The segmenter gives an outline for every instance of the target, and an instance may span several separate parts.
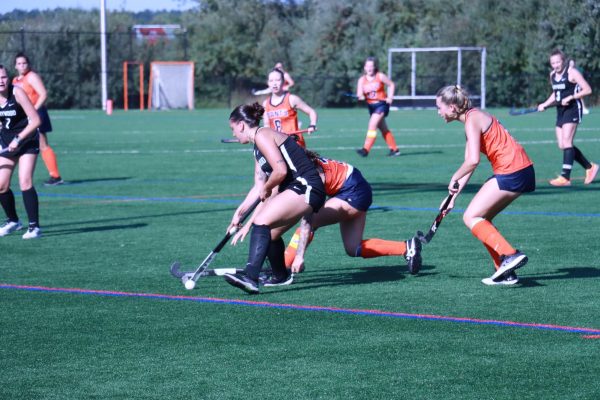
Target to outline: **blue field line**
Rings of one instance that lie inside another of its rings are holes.
[[[368,309],[354,309],[323,306],[277,303],[246,300],[188,296],[160,294],[113,291],[73,288],[60,288],[37,286],[20,285],[0,283],[0,289],[53,293],[62,293],[99,296],[141,298],[174,301],[181,301],[267,308],[274,309],[286,309],[291,310],[369,316],[447,322],[454,323],[480,325],[490,325],[502,327],[557,331],[590,335],[600,335],[600,329],[549,324],[529,323],[510,321],[434,315],[405,313]]]
[[[38,193],[39,198],[40,197],[78,199],[105,200],[136,201],[145,202],[167,202],[190,203],[238,204],[241,202],[241,199],[208,199],[190,198],[168,197],[146,197],[126,196],[104,195],[63,194],[57,193]],[[579,217],[596,218],[600,217],[600,213],[584,213],[560,211],[555,212],[547,211],[519,211],[505,210],[500,213],[504,215],[530,215],[549,216],[572,217]],[[427,207],[386,206],[372,205],[368,211],[399,211],[422,212],[438,212],[439,208]],[[465,211],[461,209],[453,209],[451,213],[457,213],[461,214]]]

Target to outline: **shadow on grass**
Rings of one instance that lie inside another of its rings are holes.
[[[90,183],[105,182],[119,181],[123,181],[133,179],[130,177],[113,177],[111,178],[103,178],[75,180],[67,180],[62,184],[65,185],[78,185]]]
[[[294,278],[302,285],[296,285],[288,286],[279,290],[268,289],[265,293],[277,293],[282,291],[309,290],[322,287],[330,287],[346,285],[353,285],[368,284],[384,282],[400,281],[406,278],[409,274],[405,265],[397,266],[377,266],[365,267],[357,269],[355,268],[328,270],[322,272],[318,271],[299,274]]]
[[[136,223],[138,224],[120,225],[112,225],[91,227],[54,230],[44,231],[43,235],[47,237],[54,236],[58,236],[78,234],[93,232],[97,232],[117,230],[132,229],[136,229],[146,227],[149,225],[145,223]]]
[[[233,213],[236,209],[236,207],[228,207],[228,208],[204,210],[199,210],[180,212],[153,214],[141,215],[125,217],[111,218],[65,222],[46,225],[42,228],[52,228],[64,226],[69,226],[87,224],[93,224],[113,222],[122,222],[130,220],[144,220],[158,218],[189,215],[221,212],[225,212],[225,211]]]
[[[600,268],[593,267],[589,266],[589,267],[574,266],[570,267],[561,268],[552,273],[530,275],[519,277],[519,287],[533,287],[544,286],[543,281],[574,279],[599,278],[600,276]]]

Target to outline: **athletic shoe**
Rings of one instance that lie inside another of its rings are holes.
[[[591,164],[592,164],[591,168],[587,169],[586,172],[586,176],[584,182],[586,185],[591,183],[595,178],[598,172],[599,168],[598,164],[596,164],[592,162]]]
[[[395,150],[390,150],[388,154],[389,157],[393,157],[400,156],[401,154],[399,150],[397,149]]]
[[[367,157],[369,153],[368,152],[366,149],[362,148],[357,150],[356,149],[357,154],[363,157]]]
[[[290,273],[286,278],[282,279],[278,279],[273,275],[272,275],[263,281],[263,285],[266,287],[277,286],[284,286],[291,285],[293,282],[293,274]]]
[[[528,261],[528,257],[523,253],[518,250],[515,254],[507,256],[501,256],[502,263],[498,269],[491,277],[494,280],[501,276],[509,273],[516,269],[521,267],[525,265]]]
[[[225,274],[223,275],[226,281],[233,286],[237,287],[241,289],[250,294],[258,294],[260,291],[258,282],[251,279],[245,273],[241,272],[234,274]]]
[[[492,279],[491,277],[482,279],[482,283],[486,285],[492,286],[493,285],[513,285],[519,282],[519,278],[518,277],[514,271],[513,271],[506,275],[503,275],[496,279]]]
[[[12,221],[8,220],[1,226],[0,227],[0,237],[5,236],[15,231],[22,229],[22,224],[18,221]]]
[[[40,238],[42,235],[42,233],[39,227],[29,227],[26,233],[22,236],[24,240],[25,239],[31,239]]]
[[[562,187],[569,186],[571,185],[571,181],[568,179],[567,179],[561,175],[556,178],[549,181],[549,183],[553,186]]]
[[[56,178],[52,177],[51,177],[46,181],[43,183],[45,187],[46,186],[55,186],[63,184],[64,182],[60,176]]]
[[[418,274],[422,265],[421,248],[422,248],[421,241],[415,237],[413,237],[405,242],[406,244],[406,251],[405,258],[407,262],[409,272],[414,275]]]

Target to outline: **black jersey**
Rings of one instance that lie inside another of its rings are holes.
[[[568,76],[568,70],[565,70],[559,80],[556,77],[556,72],[552,72],[551,79],[552,88],[554,92],[555,96],[555,100],[559,107],[579,107],[581,101],[578,99],[569,103],[567,106],[562,106],[561,103],[564,98],[574,95],[578,89],[578,85],[575,83],[569,81]]]
[[[300,177],[310,182],[314,186],[316,185],[324,194],[324,188],[320,177],[315,166],[307,156],[303,148],[301,148],[291,136],[288,136],[279,148],[287,164],[287,174],[284,180],[279,187],[281,192],[294,181]],[[254,149],[255,160],[259,163],[261,170],[269,176],[273,170],[271,166],[255,144]]]
[[[21,106],[17,101],[13,93],[8,99],[4,106],[0,105],[0,116],[1,132],[2,138],[5,143],[10,143],[16,135],[22,131],[28,125],[28,118],[25,112]]]

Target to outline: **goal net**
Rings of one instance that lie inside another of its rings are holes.
[[[148,109],[163,110],[186,108],[189,109],[194,109],[194,66],[193,62],[151,62],[150,67],[150,76],[148,98]]]
[[[388,75],[396,85],[394,100],[394,105],[398,107],[414,108],[419,107],[435,107],[435,95],[440,88],[447,85],[456,84],[465,88],[470,94],[474,104],[481,108],[485,108],[486,101],[485,97],[486,89],[485,75],[486,59],[486,47],[437,47],[435,48],[388,48]]]

